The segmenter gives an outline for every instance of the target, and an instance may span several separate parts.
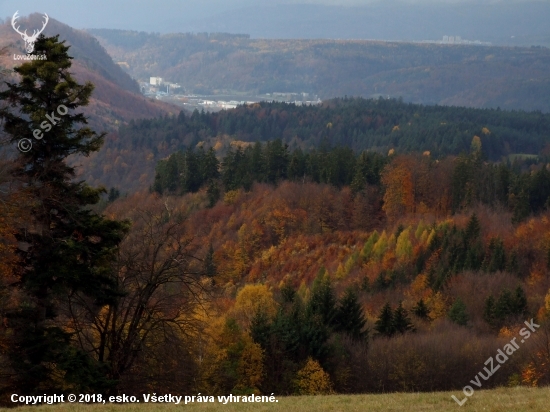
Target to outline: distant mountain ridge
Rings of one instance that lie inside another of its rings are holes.
[[[294,38],[321,39],[370,39],[404,41],[439,40],[443,35],[458,36],[468,39],[486,41],[502,45],[550,45],[550,27],[547,20],[550,15],[550,3],[543,1],[509,1],[443,3],[442,2],[416,3],[389,0],[358,6],[327,5],[317,4],[259,4],[217,13],[207,18],[192,21],[185,25],[187,32],[247,32],[254,38],[289,39]],[[181,25],[172,24],[170,20],[163,28],[177,31]]]
[[[182,85],[188,92],[197,94],[298,92],[314,93],[325,99],[345,96],[374,97],[378,96],[401,97],[407,102],[518,110],[539,110],[550,113],[550,49],[543,47],[495,47],[452,44],[419,43],[349,40],[279,40],[253,39],[246,35],[215,33],[181,33],[164,35],[131,31],[89,29],[115,60],[128,64],[128,71],[135,78],[147,79],[151,76],[159,76]]]

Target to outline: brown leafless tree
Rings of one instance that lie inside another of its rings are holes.
[[[166,204],[158,203],[155,208],[131,211],[132,229],[120,247],[119,257],[114,269],[114,280],[124,295],[116,299],[116,303],[101,305],[91,302],[80,295],[69,296],[68,305],[68,321],[76,336],[80,347],[108,366],[110,379],[133,383],[124,386],[129,389],[143,390],[151,380],[172,381],[177,370],[182,371],[181,362],[188,360],[185,369],[190,369],[194,337],[201,326],[196,314],[208,296],[209,280],[204,275],[204,262],[195,256],[198,246],[193,243],[193,238],[185,231],[185,222],[174,217]],[[190,379],[189,374],[179,378]]]

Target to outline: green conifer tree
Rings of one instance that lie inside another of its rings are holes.
[[[352,288],[348,288],[343,297],[339,300],[335,318],[335,329],[346,333],[353,339],[359,341],[364,340],[367,336],[367,332],[365,329],[366,320],[361,305],[359,304],[357,295]]]
[[[32,149],[21,154],[12,175],[24,184],[24,190],[32,199],[31,222],[17,234],[21,247],[20,279],[14,287],[24,294],[17,309],[8,314],[7,325],[13,340],[8,355],[13,374],[10,393],[23,393],[27,395],[61,392],[63,387],[70,387],[74,392],[104,390],[112,383],[105,377],[103,366],[71,345],[71,336],[57,323],[60,308],[67,296],[76,292],[88,296],[90,306],[116,302],[120,294],[110,270],[110,264],[115,258],[116,249],[127,230],[127,224],[106,219],[90,210],[89,206],[98,202],[105,188],[93,189],[81,181],[75,181],[75,169],[66,162],[69,155],[88,155],[101,147],[105,134],[98,135],[86,126],[87,120],[78,108],[88,104],[93,88],[92,83],[78,84],[69,73],[71,62],[66,45],[55,37],[39,36],[35,46],[36,53],[47,55],[47,60],[36,60],[22,65],[14,70],[22,77],[18,84],[8,83],[5,91],[0,93],[0,100],[10,104],[0,112],[0,118],[5,120],[4,127],[12,142],[25,138],[32,142]]]
[[[525,292],[521,286],[518,286],[515,291],[514,294],[513,313],[517,315],[525,315],[527,311],[527,298]]]
[[[217,269],[216,265],[214,261],[214,250],[212,244],[210,244],[209,248],[204,260],[204,271],[205,275],[211,278],[212,278],[216,275],[217,271]]]
[[[383,307],[376,322],[374,328],[378,334],[385,336],[390,337],[395,333],[394,319],[394,315],[391,307],[389,303],[386,303]]]
[[[402,307],[402,302],[400,302],[394,313],[393,318],[393,327],[395,332],[403,334],[409,331],[414,331],[414,327],[408,315],[408,311]]]
[[[336,315],[336,299],[329,275],[324,272],[320,272],[312,287],[311,295],[306,309],[307,315],[319,315],[324,325],[332,326]]]
[[[463,301],[458,297],[454,302],[449,311],[448,314],[449,319],[455,323],[462,326],[466,326],[469,320],[469,318],[466,310],[466,306]]]
[[[490,325],[494,327],[496,325],[495,308],[495,300],[492,294],[485,300],[484,308],[483,317],[486,322]]]
[[[413,309],[413,313],[418,317],[425,320],[429,319],[429,310],[422,298],[421,298],[414,307]]]

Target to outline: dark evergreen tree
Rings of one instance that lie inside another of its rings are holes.
[[[120,193],[119,190],[113,187],[110,188],[108,196],[108,201],[109,203],[113,202],[120,197]]]
[[[376,322],[374,328],[379,335],[390,337],[396,332],[395,328],[394,319],[394,315],[391,307],[389,303],[386,303],[383,307]]]
[[[495,308],[495,301],[494,297],[491,295],[485,300],[483,316],[484,319],[489,325],[494,326],[496,325]]]
[[[527,312],[527,298],[525,292],[521,286],[518,286],[514,292],[513,313],[517,315],[525,315]]]
[[[502,240],[503,239],[497,238],[492,238],[489,244],[488,251],[486,256],[483,262],[482,267],[485,271],[492,272],[501,271],[505,270],[506,266],[506,254]]]
[[[448,316],[450,320],[457,324],[462,326],[466,326],[469,320],[469,318],[466,310],[466,306],[463,301],[458,297],[454,302],[449,311]]]
[[[207,189],[208,205],[211,209],[217,203],[221,196],[221,192],[217,180],[210,180]]]
[[[422,319],[427,320],[429,319],[429,310],[422,298],[421,298],[414,307],[413,309],[413,313],[418,317]]]
[[[293,152],[290,158],[288,169],[288,178],[291,180],[297,181],[305,178],[306,172],[306,158],[300,148],[299,148]]]
[[[309,316],[319,316],[324,325],[332,326],[336,315],[336,303],[337,303],[333,288],[329,276],[324,272],[320,272],[313,284],[310,298],[307,304],[306,311]]]
[[[363,341],[366,339],[368,333],[365,329],[366,320],[361,305],[359,304],[357,295],[352,288],[348,288],[343,296],[339,301],[336,312],[334,324],[337,331],[341,331],[347,334],[354,340]]]
[[[394,332],[403,334],[409,331],[414,331],[414,326],[408,316],[408,311],[402,307],[402,302],[400,302],[394,313],[393,318],[393,329],[396,331]]]
[[[360,167],[356,167],[355,173],[350,186],[352,193],[356,194],[360,192],[365,189],[365,188],[367,181]]]
[[[474,213],[470,218],[467,224],[467,225],[465,233],[465,243],[469,243],[479,238],[479,237],[481,233],[481,226],[478,218],[476,214]]]
[[[266,160],[262,145],[260,142],[256,142],[251,150],[250,157],[250,170],[252,174],[254,180],[258,182],[263,182],[267,180],[266,173]]]
[[[513,223],[518,223],[528,217],[531,212],[531,208],[529,202],[529,196],[526,187],[528,183],[526,178],[521,179],[517,179],[523,181],[516,184],[516,188],[512,189],[509,198],[509,205],[513,213],[512,220]]]
[[[253,340],[261,346],[265,350],[269,350],[269,344],[271,332],[271,324],[268,316],[266,312],[261,307],[254,315],[251,322],[250,330],[250,334]]]
[[[466,228],[464,234],[463,248],[467,251],[463,262],[457,262],[457,271],[462,269],[469,270],[478,270],[482,267],[484,254],[484,249],[481,237],[481,226],[477,215],[474,213],[469,220]]]
[[[514,297],[510,290],[506,290],[502,291],[497,300],[494,307],[494,314],[495,318],[500,322],[498,323],[503,323],[505,319],[514,313],[514,305],[515,307]]]
[[[76,392],[103,391],[113,384],[104,373],[103,366],[71,345],[71,335],[56,323],[62,303],[67,296],[74,293],[80,293],[88,297],[90,305],[100,306],[115,303],[120,294],[110,270],[110,264],[115,258],[115,252],[127,229],[127,224],[109,220],[91,211],[89,206],[98,202],[104,190],[91,188],[81,181],[75,181],[75,169],[66,162],[70,155],[88,155],[101,147],[105,134],[98,135],[86,126],[87,121],[79,108],[88,104],[94,86],[90,83],[79,85],[69,73],[71,62],[66,45],[55,37],[40,36],[35,45],[36,53],[47,55],[47,60],[36,60],[22,65],[14,70],[21,76],[20,84],[7,83],[7,90],[0,93],[0,100],[10,104],[0,112],[0,118],[5,120],[4,128],[13,143],[25,137],[33,142],[32,150],[20,154],[19,162],[12,172],[15,179],[24,183],[26,193],[32,197],[31,224],[17,233],[21,249],[20,279],[14,286],[24,294],[17,309],[8,314],[7,325],[13,340],[8,352],[13,376],[10,393],[23,393],[27,395],[61,392],[69,387]]]
[[[201,156],[195,153],[193,149],[187,149],[184,154],[184,156],[179,158],[179,163],[177,168],[179,180],[179,187],[182,194],[189,193],[193,193],[198,191],[202,185],[202,173],[199,160]]]
[[[214,250],[212,244],[211,245],[210,243],[209,248],[204,260],[204,271],[205,275],[211,278],[213,278],[217,273],[217,269],[216,265],[214,261]]]
[[[220,168],[220,164],[216,156],[213,148],[210,148],[202,157],[201,155],[200,163],[201,185],[212,181],[220,177],[220,173],[219,168]]]
[[[492,295],[488,297],[485,303],[484,314],[484,318],[489,324],[495,328],[499,328],[511,321],[517,321],[519,317],[525,316],[527,309],[527,299],[524,290],[519,285],[513,293],[506,289],[502,291],[496,300]]]
[[[267,143],[265,149],[266,157],[266,178],[269,183],[276,183],[286,178],[287,176],[289,158],[288,145],[283,143],[281,139],[277,139]]]
[[[292,285],[288,282],[282,286],[280,290],[282,301],[284,303],[293,303],[297,295],[295,290]]]

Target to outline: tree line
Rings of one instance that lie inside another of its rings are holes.
[[[212,147],[206,151],[203,147],[177,152],[158,162],[152,190],[158,193],[181,195],[206,189],[212,206],[217,202],[223,193],[239,189],[250,190],[253,183],[277,184],[283,181],[306,181],[331,185],[340,188],[349,186],[354,194],[363,192],[370,187],[378,188],[385,203],[383,208],[390,219],[408,211],[415,211],[423,209],[458,212],[479,202],[493,207],[503,206],[512,212],[514,221],[519,222],[531,214],[546,210],[550,205],[550,173],[543,157],[535,160],[530,158],[495,163],[484,161],[484,150],[479,136],[473,136],[469,153],[434,160],[429,153],[404,155],[395,155],[392,150],[388,156],[371,151],[364,151],[358,154],[348,147],[331,147],[327,144],[306,153],[300,148],[292,150],[281,139],[230,149],[220,161]]]
[[[211,113],[194,111],[191,115],[180,114],[176,117],[136,121],[120,128],[120,135],[131,140],[134,145],[146,145],[152,142],[151,138],[160,134],[167,140],[176,139],[190,146],[223,134],[245,142],[270,141],[280,138],[287,144],[295,143],[304,149],[321,146],[326,140],[330,145],[348,147],[358,152],[368,149],[386,152],[392,148],[405,152],[417,152],[430,151],[433,156],[457,155],[468,151],[473,134],[479,136],[487,158],[493,160],[516,153],[539,154],[549,141],[550,115],[539,112],[530,112],[438,106],[426,106],[408,103],[393,99],[340,98],[327,101],[318,106],[297,106],[293,104],[260,102],[253,105],[241,106],[234,110]]]

